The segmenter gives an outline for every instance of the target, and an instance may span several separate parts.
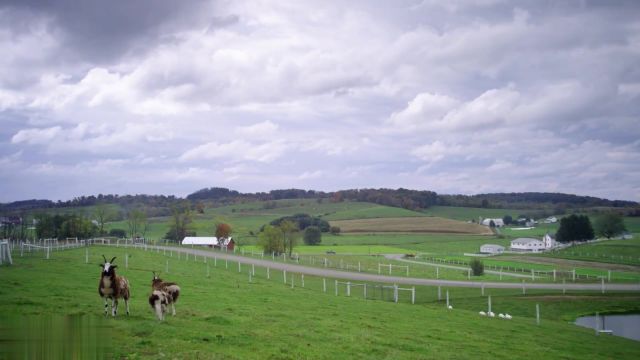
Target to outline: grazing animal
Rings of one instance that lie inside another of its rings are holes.
[[[479,314],[481,316],[486,316],[486,313],[484,311],[480,311]]]
[[[510,320],[512,319],[512,316],[508,314],[505,314],[505,319]]]
[[[450,304],[448,307],[448,310],[452,310],[453,308]]]
[[[497,316],[500,318],[504,319],[505,318],[504,314],[501,313]]]
[[[164,320],[164,315],[166,312],[166,308],[169,303],[168,298],[169,298],[168,294],[163,291],[159,290],[153,290],[149,298],[149,303],[154,310],[158,320]]]
[[[488,316],[493,318],[494,316],[495,318],[495,313],[491,312],[488,312],[487,314]]]
[[[119,298],[123,298],[126,306],[126,314],[129,315],[129,305],[128,301],[130,297],[130,293],[129,282],[125,277],[116,275],[115,268],[116,270],[117,265],[112,264],[117,257],[113,257],[109,262],[103,255],[104,263],[99,265],[102,269],[98,291],[100,296],[104,299],[104,305],[105,317],[108,313],[108,306],[107,299],[112,299],[112,316],[116,317]]]
[[[175,316],[176,314],[175,308],[175,304],[177,301],[180,294],[180,287],[175,283],[169,282],[165,282],[153,271],[152,287],[152,291],[158,290],[165,293],[167,300],[167,304],[170,304],[172,307],[172,315]]]

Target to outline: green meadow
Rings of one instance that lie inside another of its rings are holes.
[[[7,329],[19,329],[42,320],[50,329],[57,324],[50,321],[52,316],[80,318],[86,326],[99,326],[106,358],[148,359],[167,358],[203,359],[216,358],[240,359],[257,358],[300,359],[369,358],[373,359],[424,358],[454,359],[465,358],[528,359],[532,354],[541,359],[634,359],[640,357],[640,343],[615,336],[595,336],[593,331],[569,323],[578,316],[598,312],[640,311],[639,294],[612,294],[568,293],[537,291],[523,295],[517,291],[487,289],[484,297],[478,289],[442,288],[442,300],[438,301],[436,287],[416,287],[416,305],[410,304],[404,291],[398,303],[389,302],[388,293],[371,290],[366,301],[355,287],[350,297],[346,297],[344,285],[339,285],[339,295],[335,296],[334,282],[330,278],[328,291],[323,293],[321,279],[306,276],[304,289],[300,277],[293,273],[294,286],[283,282],[281,273],[272,270],[270,280],[266,279],[264,268],[256,268],[256,274],[249,283],[247,266],[237,273],[237,264],[203,263],[202,259],[179,259],[157,252],[108,247],[90,247],[90,264],[85,264],[84,249],[55,252],[50,260],[44,260],[40,254],[14,256],[15,265],[0,268],[0,296],[3,306],[0,310],[0,334],[7,334]],[[100,271],[98,267],[103,253],[108,257],[117,256],[118,272],[129,279],[132,291],[131,316],[125,317],[122,305],[117,318],[103,319],[103,303],[97,292]],[[168,316],[165,322],[156,321],[147,302],[152,270],[164,271],[168,261],[170,270],[162,277],[179,283],[182,288],[176,317]],[[44,337],[30,337],[24,342],[7,341],[0,351],[4,354],[40,346]],[[486,309],[487,295],[492,295],[493,311],[511,313],[515,318],[510,321],[480,317],[477,311]],[[534,304],[540,304],[542,321],[536,326]],[[444,293],[448,291],[453,310],[447,311],[444,305]],[[128,270],[124,264],[125,252],[130,255]],[[55,351],[48,356],[55,359]]]

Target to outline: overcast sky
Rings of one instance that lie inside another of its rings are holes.
[[[439,0],[387,1],[74,1],[0,0],[0,202],[34,198],[63,199],[100,193],[185,195],[204,187],[219,186],[249,192],[295,187],[320,190],[378,187],[424,189],[444,193],[550,191],[640,201],[640,1],[443,1]]]

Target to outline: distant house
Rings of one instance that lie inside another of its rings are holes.
[[[500,254],[504,252],[505,248],[504,246],[493,244],[485,244],[480,247],[480,253],[485,254]]]
[[[558,221],[558,219],[554,216],[553,216],[546,218],[544,221],[544,223],[550,224],[551,223],[557,223]]]
[[[544,244],[544,246],[546,250],[555,248],[556,246],[556,241],[552,236],[547,233],[543,238],[542,240]]]
[[[504,225],[504,220],[499,218],[493,219],[487,218],[489,219],[484,219],[481,224],[487,226],[491,226],[491,222],[493,222],[494,226],[497,227],[503,227]]]
[[[185,237],[182,241],[182,245],[186,245],[205,246],[217,248],[229,251],[234,251],[235,243],[231,237],[227,238],[207,237]]]
[[[518,238],[511,241],[510,249],[513,251],[525,251],[536,252],[545,250],[545,243],[541,240],[530,238]]]

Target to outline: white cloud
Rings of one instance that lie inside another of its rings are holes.
[[[25,143],[32,144],[47,144],[51,141],[55,139],[57,135],[61,132],[62,128],[58,126],[47,128],[37,128],[27,129],[21,130],[14,135],[11,140],[13,144]]]
[[[282,141],[275,141],[258,144],[251,143],[241,140],[236,140],[228,143],[211,142],[203,144],[189,150],[182,154],[179,160],[186,161],[194,161],[216,159],[220,159],[230,161],[240,161],[244,160],[268,163],[277,159],[283,155],[287,147]]]

